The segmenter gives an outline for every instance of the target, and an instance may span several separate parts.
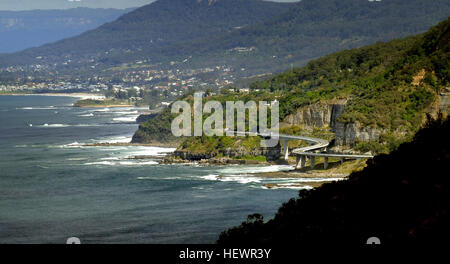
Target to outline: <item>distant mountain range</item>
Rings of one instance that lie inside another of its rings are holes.
[[[39,76],[68,75],[79,78],[89,78],[93,74],[115,74],[110,70],[125,63],[132,64],[142,60],[158,68],[190,68],[212,66],[224,64],[240,69],[245,69],[243,76],[261,73],[278,72],[290,67],[303,65],[311,59],[340,50],[358,47],[368,44],[423,32],[447,17],[450,12],[450,2],[446,0],[427,1],[423,0],[393,0],[385,1],[339,0],[306,0],[296,3],[277,3],[258,0],[160,0],[137,9],[112,22],[78,36],[10,55],[0,55],[0,67],[20,66],[24,69],[31,65],[41,65]]]
[[[155,0],[87,0],[16,0],[12,1],[4,0],[0,2],[0,10],[13,10],[15,11],[45,9],[67,9],[80,7],[91,8],[109,8],[122,9],[141,6],[148,4]]]
[[[6,53],[18,51],[28,48],[35,47],[48,43],[54,42],[62,39],[75,36],[89,30],[96,28],[105,23],[113,21],[122,15],[129,12],[134,9],[102,9],[80,8],[63,10],[42,10],[20,11],[0,11],[0,53]]]

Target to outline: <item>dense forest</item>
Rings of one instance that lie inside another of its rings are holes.
[[[72,58],[82,64],[91,59],[99,59],[102,64],[117,66],[117,63],[136,59],[145,60],[143,56],[136,56],[137,52],[144,51],[149,52],[159,47],[166,46],[177,42],[195,39],[231,31],[235,28],[253,24],[278,15],[288,10],[291,4],[267,2],[258,0],[237,0],[217,1],[210,5],[208,1],[186,0],[159,0],[122,16],[113,22],[105,24],[96,29],[84,33],[78,36],[9,56],[4,56],[0,61],[1,66],[12,65],[32,64],[37,56],[45,57],[47,63],[60,63],[68,58]]]
[[[19,65],[41,64],[43,60],[37,60],[36,57],[44,57],[50,71],[57,70],[60,77],[65,73],[87,77],[123,63],[134,63],[139,60],[160,68],[171,68],[170,62],[181,62],[189,59],[184,63],[176,64],[177,68],[195,68],[222,65],[228,65],[238,69],[246,69],[239,75],[248,76],[261,73],[279,72],[292,66],[303,66],[307,61],[333,52],[423,32],[448,16],[450,9],[450,3],[445,0],[428,1],[418,0],[367,1],[351,0],[305,0],[292,4],[284,4],[254,0],[215,1],[210,4],[205,1],[183,0],[160,0],[147,6],[137,9],[113,22],[85,34],[49,45],[6,56],[0,56],[0,67]],[[60,65],[69,58],[73,59],[69,65]],[[239,47],[248,49],[244,52],[234,50]],[[46,73],[42,70],[40,76]]]

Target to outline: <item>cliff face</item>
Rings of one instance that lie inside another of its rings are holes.
[[[350,146],[354,145],[358,142],[365,142],[369,141],[378,140],[382,132],[381,130],[375,128],[367,127],[363,127],[358,123],[345,123],[337,122],[333,130],[336,135],[336,145],[343,146],[343,145]]]
[[[301,125],[306,128],[323,127],[332,127],[332,124],[335,124],[337,118],[343,111],[345,107],[345,101],[335,104],[315,104],[299,108],[295,113],[290,115],[285,118],[284,122],[290,125]]]
[[[328,128],[336,134],[336,144],[341,145],[354,146],[358,141],[363,142],[370,141],[379,139],[382,132],[381,130],[374,128],[363,127],[358,123],[342,123],[338,121],[339,116],[344,113],[347,100],[338,100],[327,103],[319,103],[299,108],[294,114],[289,115],[284,119],[284,123],[291,125],[299,125],[306,129],[311,131],[315,128]]]

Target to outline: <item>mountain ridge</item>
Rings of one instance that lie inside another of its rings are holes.
[[[31,72],[27,67],[39,65],[39,75],[49,79],[61,78],[67,81],[67,75],[73,76],[77,79],[90,80],[95,74],[105,78],[115,75],[114,68],[123,64],[134,64],[138,61],[146,61],[149,69],[155,70],[166,69],[193,69],[226,65],[238,70],[234,73],[238,78],[267,73],[280,72],[290,67],[304,65],[307,61],[336,51],[343,50],[423,32],[433,25],[447,17],[450,10],[450,2],[443,0],[437,0],[430,3],[422,0],[398,0],[375,2],[352,0],[305,0],[292,4],[280,4],[258,1],[245,1],[245,6],[257,5],[268,14],[259,14],[253,8],[250,12],[260,19],[241,28],[243,23],[249,19],[243,15],[249,13],[242,8],[242,1],[233,0],[234,5],[229,1],[217,1],[212,5],[217,13],[209,19],[204,19],[205,11],[212,7],[204,1],[201,9],[192,7],[193,15],[176,16],[172,15],[171,24],[164,28],[153,23],[153,33],[139,30],[145,24],[139,16],[147,16],[152,12],[158,13],[165,20],[169,14],[183,14],[183,10],[167,3],[180,3],[181,7],[189,3],[199,3],[194,0],[160,0],[132,12],[95,30],[83,34],[77,37],[10,55],[0,55],[0,72],[7,67],[17,67],[20,74],[2,73],[10,76],[6,79],[10,80]],[[242,20],[237,21],[232,19],[216,21],[216,26],[208,24],[209,32],[194,25],[206,26],[204,21],[215,19],[220,12],[227,14],[233,14]],[[231,9],[217,8],[228,3]],[[68,59],[72,60],[70,65],[61,65]],[[31,79],[22,80],[33,80],[33,74],[29,74]],[[274,6],[278,8],[278,13],[274,11]],[[196,18],[193,22],[186,18]],[[236,15],[234,10],[241,12]]]

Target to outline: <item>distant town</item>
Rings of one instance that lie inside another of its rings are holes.
[[[193,90],[210,90],[214,93],[219,91],[223,88],[236,89],[237,92],[250,92],[246,87],[234,88],[236,81],[243,77],[246,68],[236,69],[226,65],[221,65],[196,69],[190,69],[176,68],[176,62],[171,62],[173,69],[155,69],[145,61],[137,61],[132,64],[126,64],[96,73],[94,65],[90,77],[82,78],[66,78],[45,65],[34,65],[26,67],[12,66],[0,69],[0,73],[24,73],[25,77],[17,79],[15,84],[0,84],[0,92],[7,93],[69,93],[78,92],[101,93],[107,97],[134,101],[155,106],[160,103],[165,104]],[[39,73],[44,73],[44,77],[37,78],[30,74],[26,76],[28,72]],[[266,75],[262,75],[252,77],[261,77]]]

